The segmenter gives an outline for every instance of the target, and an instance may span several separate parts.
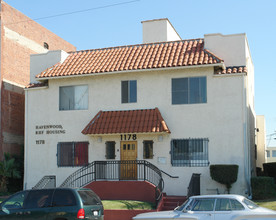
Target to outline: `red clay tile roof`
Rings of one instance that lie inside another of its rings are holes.
[[[47,83],[34,83],[27,85],[26,88],[35,88],[47,86]]]
[[[61,64],[59,63],[48,69],[35,77],[40,78],[81,75],[98,73],[122,71],[137,70],[150,69],[174,67],[223,63],[223,60],[204,48],[204,39],[194,39],[192,40],[187,40],[168,42],[155,43],[127,46],[108,48],[89,50],[75,52],[71,52],[65,61]]]
[[[222,74],[226,74],[241,73],[247,73],[247,68],[244,66],[239,66],[237,67],[226,67],[226,69],[222,70],[224,69],[220,69],[214,74],[218,74],[218,75]]]
[[[97,114],[89,123],[83,130],[82,133],[86,135],[90,134],[91,135],[100,134],[135,133],[156,133],[163,132],[170,133],[170,131],[161,115],[160,111],[156,108],[154,109],[131,110],[121,111],[99,111]]]

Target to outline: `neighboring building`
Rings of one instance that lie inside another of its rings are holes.
[[[24,146],[24,89],[30,82],[30,54],[41,53],[45,53],[49,50],[55,50],[59,49],[67,51],[75,51],[75,47],[62,39],[10,6],[6,3],[0,0],[0,7],[1,37],[0,41],[1,55],[1,66],[0,70],[1,77],[0,116],[1,120],[0,139],[0,161],[2,158],[4,152],[15,153],[20,153],[20,146]]]
[[[276,162],[276,147],[267,147],[266,150],[266,163]]]
[[[231,192],[241,194],[250,194],[250,177],[255,174],[255,122],[254,99],[254,70],[247,39],[245,34],[224,35],[220,34],[206,34],[203,39],[182,40],[167,19],[161,19],[143,22],[143,44],[81,51],[69,53],[55,51],[31,56],[31,84],[26,88],[25,155],[25,188],[32,188],[44,175],[55,175],[58,186],[72,173],[88,163],[100,160],[103,166],[83,175],[82,178],[87,178],[91,175],[95,175],[97,179],[109,180],[111,174],[119,173],[119,179],[129,179],[136,180],[142,171],[137,169],[138,165],[128,167],[127,165],[139,161],[147,161],[176,179],[163,174],[165,192],[169,195],[186,195],[192,173],[200,174],[200,194],[215,193],[217,188],[221,194],[225,192],[225,187],[210,178],[209,164],[239,164],[238,180],[232,187]],[[119,170],[112,170],[108,167],[123,160]],[[94,174],[101,168],[101,173]]]
[[[257,115],[256,118],[256,167],[263,169],[263,165],[266,161],[266,154],[265,156],[266,150],[266,134],[265,119],[264,115]]]

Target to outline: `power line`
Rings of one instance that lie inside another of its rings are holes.
[[[114,7],[116,6],[128,4],[140,1],[141,0],[132,0],[130,1],[122,2],[108,5],[96,7],[82,10],[75,11],[64,13],[53,15],[42,17],[33,19],[23,20],[25,21],[20,21],[12,23],[4,24],[7,25],[22,23],[30,21],[34,21],[46,19],[58,17],[69,15],[80,13],[86,12],[89,11],[102,9],[107,8]]]

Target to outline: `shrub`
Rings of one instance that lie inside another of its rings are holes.
[[[251,184],[253,199],[259,200],[262,199],[268,199],[274,197],[275,197],[276,194],[274,180],[272,177],[252,177],[251,180]]]
[[[233,164],[229,165],[224,165],[218,164],[220,165],[210,165],[210,174],[212,179],[222,184],[226,185],[227,191],[229,194],[233,183],[237,181],[238,169],[238,165]]]
[[[275,162],[273,163],[267,163],[263,164],[264,172],[265,175],[271,177],[275,178],[274,179],[274,183],[276,183],[276,164]]]

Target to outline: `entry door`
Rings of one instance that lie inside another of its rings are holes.
[[[130,180],[134,180],[137,179],[137,166],[136,162],[137,156],[137,142],[135,141],[122,141],[121,144],[121,158],[120,179]]]

